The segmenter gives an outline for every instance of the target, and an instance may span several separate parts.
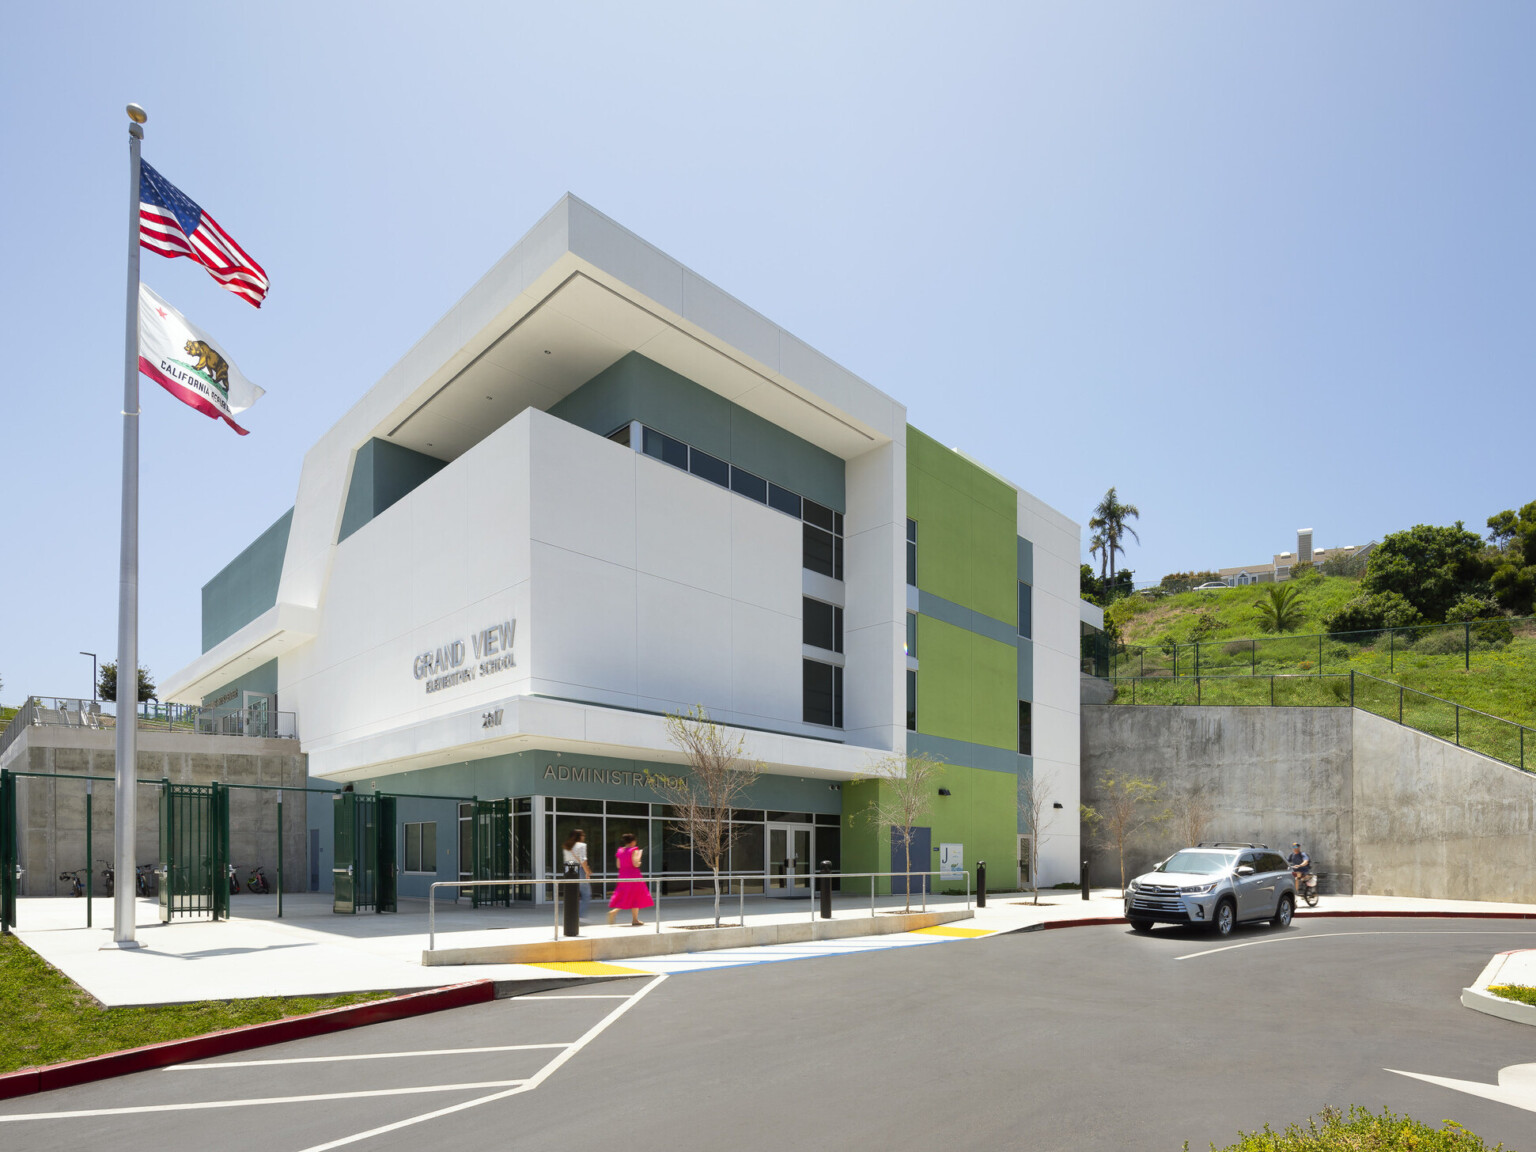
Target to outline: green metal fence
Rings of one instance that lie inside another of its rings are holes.
[[[1368,654],[1386,658],[1388,674],[1396,672],[1400,661],[1409,660],[1417,667],[1458,667],[1469,671],[1480,657],[1501,650],[1516,636],[1536,638],[1536,616],[1443,624],[1330,633],[1205,640],[1183,644],[1145,645],[1110,644],[1101,633],[1083,638],[1083,672],[1100,677],[1181,677],[1347,673],[1349,662]]]
[[[1355,707],[1527,771],[1536,770],[1536,730],[1366,673],[1352,671],[1345,673],[1301,674],[1110,677],[1116,689],[1115,705]]]

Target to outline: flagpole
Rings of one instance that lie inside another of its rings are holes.
[[[126,106],[129,119],[130,187],[127,286],[126,294],[119,608],[117,659],[114,852],[115,874],[113,948],[136,948],[142,946],[136,939],[136,763],[138,692],[138,464],[139,440],[138,331],[139,298],[141,142],[147,115],[136,103]]]

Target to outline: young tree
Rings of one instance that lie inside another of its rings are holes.
[[[1027,779],[1020,779],[1018,790],[1018,808],[1021,819],[1030,829],[1029,856],[1029,866],[1034,898],[1034,903],[1038,904],[1039,885],[1038,878],[1038,864],[1040,844],[1046,829],[1053,821],[1055,815],[1046,787],[1033,774]]]
[[[1181,841],[1181,846],[1195,846],[1203,840],[1214,813],[1214,806],[1205,785],[1193,784],[1186,788],[1177,796],[1172,813],[1172,818]]]
[[[1288,632],[1300,627],[1303,617],[1299,590],[1287,582],[1269,587],[1256,603],[1261,628],[1267,632]]]
[[[880,759],[873,765],[869,778],[876,782],[876,794],[867,809],[867,820],[878,827],[891,827],[893,849],[898,845],[903,849],[904,870],[907,874],[906,893],[906,910],[910,911],[912,869],[911,844],[915,830],[929,813],[937,793],[937,779],[944,762],[925,754],[897,753]],[[925,866],[931,861],[921,861],[923,874],[931,870]]]
[[[1361,585],[1362,594],[1396,592],[1431,622],[1443,622],[1449,608],[1463,593],[1484,593],[1495,566],[1486,554],[1483,539],[1458,522],[1449,527],[1422,525],[1385,536],[1372,552]]]
[[[714,877],[714,924],[720,926],[720,874],[741,826],[731,823],[732,808],[739,807],[762,771],[762,764],[743,759],[744,736],[734,736],[710,718],[702,705],[681,714],[667,714],[666,725],[669,741],[681,751],[692,774],[682,777],[658,776],[653,785],[674,811],[667,828],[683,837]]]
[[[1115,555],[1125,551],[1120,542],[1127,533],[1139,543],[1139,536],[1127,521],[1132,518],[1139,518],[1139,510],[1135,505],[1119,502],[1116,488],[1112,486],[1094,509],[1090,527],[1099,529],[1103,537],[1103,547],[1107,560],[1109,582],[1113,584],[1116,570]]]
[[[103,701],[115,702],[117,691],[117,665],[115,661],[110,661],[100,665],[98,681],[98,694]],[[138,702],[142,703],[157,698],[157,689],[148,670],[141,666],[138,670]]]
[[[1096,807],[1083,806],[1084,822],[1097,829],[1097,838],[1100,846],[1115,850],[1118,857],[1122,895],[1125,889],[1125,851],[1133,839],[1144,829],[1167,818],[1167,814],[1152,811],[1161,786],[1145,778],[1105,773],[1100,779],[1097,791],[1099,802]]]

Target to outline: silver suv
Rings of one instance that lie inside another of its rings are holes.
[[[1219,936],[1228,936],[1239,922],[1266,920],[1283,929],[1291,924],[1296,898],[1294,881],[1285,859],[1262,844],[1201,844],[1196,847],[1183,849],[1129,883],[1125,896],[1125,915],[1134,930],[1147,933],[1155,923],[1208,925]]]

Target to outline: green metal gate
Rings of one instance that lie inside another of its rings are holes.
[[[229,814],[228,791],[222,784],[184,785],[162,782],[160,802],[160,868],[159,901],[161,922],[167,922],[177,917],[207,916],[217,920],[229,918]]]
[[[17,780],[8,770],[0,770],[0,932],[7,934],[16,921],[16,892],[19,878],[18,861],[19,857],[16,794]]]
[[[511,801],[507,799],[475,801],[474,842],[474,880],[512,879]],[[471,889],[472,906],[511,906],[511,887],[498,885],[493,887],[475,887]]]
[[[333,868],[333,912],[354,915],[357,911],[396,912],[396,856],[395,852],[396,806],[394,797],[340,793],[335,795],[333,817],[335,864]]]

